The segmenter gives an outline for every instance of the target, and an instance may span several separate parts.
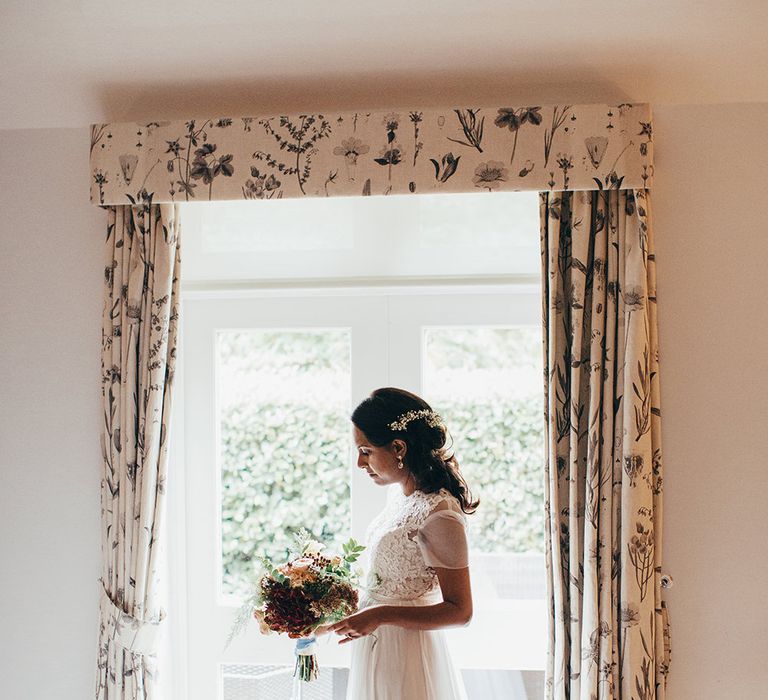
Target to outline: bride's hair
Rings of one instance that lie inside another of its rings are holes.
[[[388,425],[409,411],[432,410],[428,403],[417,395],[398,388],[387,387],[374,390],[369,397],[363,400],[352,413],[351,420],[373,445],[379,447],[389,445],[395,438],[404,440],[408,447],[404,460],[405,465],[414,477],[417,485],[424,492],[431,493],[445,488],[456,497],[465,513],[473,513],[479,504],[479,499],[473,501],[469,487],[460,470],[458,462],[446,444],[447,430],[443,425],[430,426],[424,418],[410,419],[402,430],[394,430]]]

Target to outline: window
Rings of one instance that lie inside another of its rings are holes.
[[[254,329],[218,330],[215,335],[217,459],[218,463],[219,594],[246,596],[252,568],[262,554],[281,562],[293,541],[291,534],[310,524],[318,538],[338,551],[350,532],[350,485],[348,464],[338,456],[347,454],[351,388],[351,339],[349,329]]]
[[[457,662],[463,669],[470,697],[528,698],[540,695],[546,644],[546,618],[544,605],[541,344],[536,194],[481,194],[266,202],[198,204],[183,209],[186,251],[180,369],[182,380],[174,414],[174,460],[184,478],[181,501],[172,506],[169,519],[180,551],[170,556],[171,571],[186,584],[185,628],[174,631],[186,644],[186,659],[177,662],[189,698],[234,700],[271,683],[285,683],[285,668],[293,660],[291,639],[261,636],[255,626],[222,651],[240,595],[261,554],[284,555],[288,531],[306,525],[332,546],[350,534],[362,541],[369,518],[383,506],[386,494],[356,469],[349,413],[376,386],[402,386],[423,395],[446,419],[463,472],[482,502],[477,514],[469,518],[475,617],[470,628],[446,631]],[[319,649],[328,687],[316,697],[342,698],[350,651],[327,637]]]

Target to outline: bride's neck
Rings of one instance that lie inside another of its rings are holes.
[[[404,496],[409,496],[413,494],[417,490],[416,485],[413,479],[408,478],[401,483],[401,486]]]

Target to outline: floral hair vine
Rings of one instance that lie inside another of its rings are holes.
[[[419,418],[424,418],[429,426],[433,427],[444,426],[442,419],[438,414],[428,409],[423,409],[419,410],[411,410],[401,415],[394,421],[389,423],[388,426],[392,431],[400,431],[405,430],[408,423]]]

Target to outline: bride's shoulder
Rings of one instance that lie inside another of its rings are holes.
[[[447,510],[462,514],[461,505],[459,499],[446,488],[442,488],[434,493],[427,494],[427,500],[430,506],[429,510],[430,514],[436,512]]]

